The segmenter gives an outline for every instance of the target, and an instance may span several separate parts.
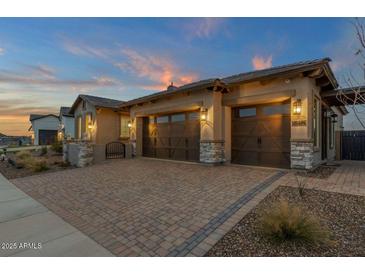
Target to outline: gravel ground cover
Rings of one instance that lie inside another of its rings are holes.
[[[330,177],[334,172],[336,170],[337,166],[327,166],[323,165],[318,167],[313,170],[309,171],[304,171],[306,172],[300,171],[296,172],[296,175],[303,177],[315,178],[322,179],[326,179]]]
[[[306,189],[304,191],[304,196],[300,197],[298,189],[294,187],[282,187],[278,188],[270,194],[256,207],[248,214],[209,251],[205,256],[365,256],[365,197],[361,196],[327,192],[323,191]],[[260,228],[259,221],[263,213],[281,199],[286,199],[291,203],[299,206],[309,213],[319,218],[322,224],[330,231],[331,237],[331,244],[310,245],[306,244],[295,244],[294,242],[274,243],[263,236],[260,232]]]
[[[40,153],[35,151],[31,153],[33,157],[38,160],[42,160],[46,161],[48,169],[40,172],[36,172],[29,168],[24,167],[22,168],[18,168],[12,165],[7,161],[0,161],[0,173],[8,179],[12,179],[30,176],[41,173],[55,172],[56,171],[63,170],[67,168],[72,168],[71,166],[63,165],[62,154],[58,154],[50,151],[45,155],[41,156]],[[9,153],[7,156],[12,159],[14,159],[17,157],[13,153]]]

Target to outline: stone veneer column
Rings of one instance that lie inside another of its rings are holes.
[[[225,161],[224,148],[224,141],[220,140],[201,140],[200,143],[200,162],[205,163],[215,164],[220,163],[224,163]]]
[[[291,160],[291,168],[304,169],[312,169],[314,166],[314,149],[313,142],[293,141],[291,143],[291,152],[290,156]]]
[[[79,145],[79,154],[77,167],[84,167],[92,164],[93,160],[93,145],[89,142],[85,141],[81,141],[78,145]]]

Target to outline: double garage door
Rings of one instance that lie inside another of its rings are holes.
[[[242,108],[232,108],[232,163],[252,165],[263,166],[286,168],[290,168],[290,102],[286,102],[279,104],[258,105]]]
[[[200,122],[199,111],[177,113],[166,115],[145,117],[143,121],[143,156],[167,159],[190,161],[199,161],[200,129]]]
[[[232,163],[250,165],[290,168],[290,101],[278,104],[257,105],[243,108],[242,107],[232,108]],[[150,157],[189,161],[199,161],[200,129],[199,111],[170,114],[169,115],[145,117],[143,123],[143,156]]]

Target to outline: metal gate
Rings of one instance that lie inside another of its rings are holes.
[[[364,161],[365,159],[365,130],[360,130],[362,131],[343,131],[342,134],[342,159],[345,160],[357,160]]]
[[[121,158],[125,158],[125,144],[124,144],[120,142],[112,142],[107,144],[106,145],[106,159],[112,159]]]

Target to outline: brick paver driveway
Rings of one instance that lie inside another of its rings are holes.
[[[260,183],[267,181],[276,176],[278,171],[270,169],[259,169],[236,166],[208,166],[139,158],[131,160],[115,160],[102,164],[89,167],[44,174],[12,180],[14,184],[49,208],[57,214],[115,254],[121,256],[179,256],[194,248],[196,242],[204,238],[226,219],[227,215],[241,206],[244,201],[251,199],[254,194],[249,192],[260,190]]]

